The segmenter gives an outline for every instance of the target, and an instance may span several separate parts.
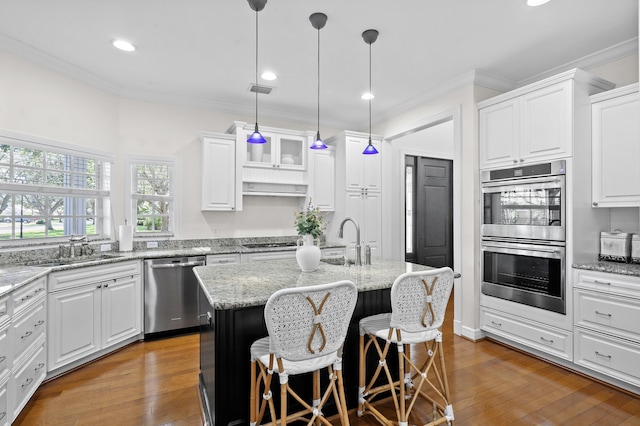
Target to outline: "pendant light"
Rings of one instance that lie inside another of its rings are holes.
[[[310,146],[311,149],[326,149],[327,145],[323,141],[320,136],[319,126],[320,124],[320,31],[325,25],[328,17],[322,13],[315,13],[308,17],[313,27],[318,30],[318,47],[317,51],[318,55],[317,68],[317,132],[315,141]]]
[[[369,108],[369,137],[368,144],[362,154],[378,154],[377,149],[373,146],[371,138],[371,100],[373,97],[371,89],[371,45],[376,41],[379,33],[376,29],[370,29],[363,32],[362,36],[364,40],[369,46]]]
[[[259,131],[258,122],[258,89],[257,91],[258,83],[258,12],[262,10],[265,7],[267,0],[247,0],[252,10],[256,11],[256,20],[255,47],[256,45],[255,54],[255,83],[256,87],[255,94],[256,92],[255,109],[255,127],[254,131],[247,140],[248,143],[259,144],[263,144],[267,142],[266,140]]]

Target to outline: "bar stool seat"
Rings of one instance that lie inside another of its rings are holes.
[[[251,363],[250,415],[251,426],[261,423],[268,409],[271,425],[285,425],[289,422],[304,420],[308,425],[324,424],[331,425],[322,411],[328,401],[333,397],[341,425],[349,425],[342,375],[342,352],[347,332],[357,300],[357,288],[353,282],[345,280],[327,284],[278,290],[269,298],[265,306],[264,317],[269,335],[255,341],[250,347]],[[300,375],[311,372],[311,400],[294,390],[288,376]],[[271,391],[273,373],[278,375],[280,387],[280,409],[276,410]],[[320,370],[328,370],[328,380],[321,381]],[[295,402],[296,412],[290,412],[292,405],[288,401]],[[258,397],[261,392],[262,400],[258,403]]]
[[[381,424],[395,424],[406,426],[416,402],[421,399],[433,405],[433,418],[427,425],[451,424],[454,418],[446,372],[441,330],[448,300],[453,286],[454,274],[449,267],[406,273],[396,278],[391,288],[391,304],[392,312],[374,315],[361,319],[359,323],[360,340],[359,357],[359,385],[358,416],[371,413]],[[394,418],[385,415],[377,408],[381,399],[391,396],[396,414]],[[411,355],[411,345],[424,345],[426,360],[420,364]],[[390,370],[387,359],[393,345],[398,349],[398,372]],[[367,357],[377,356],[378,364],[373,372],[367,372]]]

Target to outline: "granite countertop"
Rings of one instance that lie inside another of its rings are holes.
[[[18,288],[36,280],[52,272],[133,260],[141,260],[145,259],[187,256],[198,256],[279,251],[296,250],[296,245],[247,247],[242,245],[222,245],[218,246],[182,248],[176,249],[161,249],[139,250],[128,252],[113,252],[97,253],[93,256],[70,259],[61,259],[50,258],[24,264],[0,264],[0,297]],[[344,244],[327,242],[322,244],[320,248],[345,248]],[[60,260],[65,263],[55,264]]]
[[[590,270],[631,276],[640,277],[640,264],[624,263],[605,261],[595,261],[591,262],[576,263],[571,266],[576,269]]]
[[[406,272],[433,269],[433,268],[401,261],[379,260],[374,261],[373,265],[348,267],[321,262],[317,270],[313,272],[301,272],[296,261],[291,259],[266,262],[258,262],[239,265],[236,264],[194,267],[194,271],[212,306],[217,310],[222,310],[264,305],[271,294],[280,289],[328,283],[343,280],[349,280],[355,282],[359,292],[389,288],[400,274]]]

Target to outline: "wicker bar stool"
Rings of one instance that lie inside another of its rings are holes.
[[[357,299],[357,288],[351,280],[320,285],[285,289],[275,292],[266,303],[264,314],[268,336],[254,342],[251,347],[251,366],[250,415],[251,425],[261,424],[268,408],[271,424],[285,425],[289,422],[303,420],[309,424],[322,424],[331,425],[322,412],[326,402],[333,396],[342,425],[349,425],[342,376],[342,353],[344,342]],[[289,377],[305,373],[312,373],[312,401],[306,400],[290,386]],[[278,414],[271,393],[271,384],[274,372],[278,375],[280,386],[280,408]],[[328,381],[321,390],[320,370],[328,369]],[[289,399],[296,403],[296,412],[288,414]],[[262,401],[258,401],[259,391],[262,395]]]
[[[359,324],[360,336],[360,359],[358,415],[371,414],[383,424],[397,424],[404,426],[408,424],[410,414],[418,399],[422,398],[433,405],[433,420],[425,425],[435,425],[452,422],[454,418],[445,366],[445,359],[442,348],[442,334],[440,330],[443,322],[447,304],[454,283],[454,273],[449,267],[432,270],[406,273],[401,275],[394,281],[391,291],[391,313],[379,314],[361,319]],[[374,402],[388,396],[392,398],[395,409],[395,419],[389,419],[377,409]],[[427,360],[420,364],[411,358],[410,347],[422,343],[426,350]],[[393,344],[398,348],[398,363],[397,376],[388,366],[386,359]],[[377,367],[367,376],[366,359],[369,352],[376,354],[379,360]]]

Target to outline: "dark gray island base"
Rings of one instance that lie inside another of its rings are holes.
[[[200,282],[199,303],[200,327],[200,391],[207,423],[211,425],[229,425],[248,424],[250,373],[249,347],[253,341],[267,335],[263,317],[264,306],[270,295],[278,289],[327,283],[346,279],[355,282],[359,292],[357,303],[345,345],[343,368],[348,408],[353,408],[357,405],[358,373],[358,323],[361,318],[378,313],[390,311],[390,288],[396,277],[405,272],[433,269],[429,267],[398,261],[376,261],[372,266],[346,267],[322,262],[316,271],[309,273],[301,272],[295,259],[244,264],[201,266],[193,269]]]

